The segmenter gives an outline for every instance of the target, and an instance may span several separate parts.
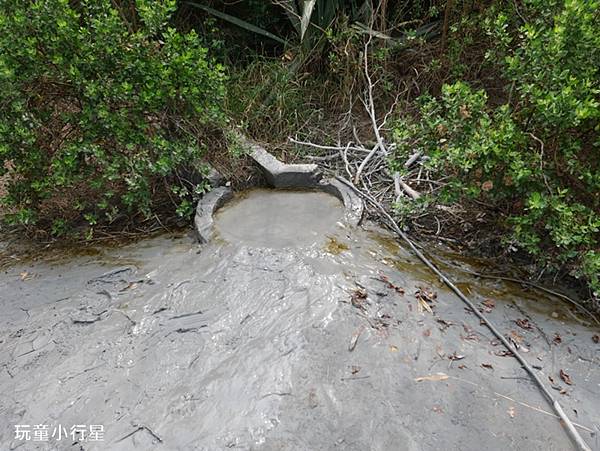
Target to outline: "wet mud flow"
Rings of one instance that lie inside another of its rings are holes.
[[[254,190],[240,195],[215,214],[216,238],[201,247],[193,236],[164,235],[133,244],[59,260],[17,261],[0,273],[0,449],[41,450],[448,450],[569,450],[574,446],[542,395],[518,364],[451,292],[386,232],[368,223],[355,230],[344,225],[342,204],[325,193]],[[600,344],[598,327],[565,304],[543,293],[498,280],[479,279],[456,268],[480,271],[489,263],[469,261],[447,254],[442,258],[454,264],[444,269],[513,342],[548,383],[592,449],[600,451]],[[15,439],[15,425],[103,425],[103,441],[73,440],[25,441]]]

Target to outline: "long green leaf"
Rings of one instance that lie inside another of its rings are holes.
[[[302,11],[301,26],[300,39],[302,41],[309,25],[311,20],[311,18],[316,1],[317,0],[304,0],[303,5]]]
[[[288,42],[282,38],[268,31],[263,29],[243,20],[225,13],[217,10],[208,6],[193,2],[186,2],[190,5],[202,9],[210,14],[220,18],[227,21],[248,31],[258,34],[262,35],[278,42],[284,45],[288,45]]]

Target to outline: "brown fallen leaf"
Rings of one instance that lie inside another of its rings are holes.
[[[390,281],[388,277],[383,274],[379,274],[379,279],[386,284],[389,289],[392,289],[401,295],[404,295],[405,291],[404,289],[394,284]]]
[[[394,345],[390,345],[389,348],[390,352],[398,352],[398,348]]]
[[[494,351],[494,355],[498,356],[507,357],[505,356],[512,357],[513,355],[514,354],[510,351],[506,350],[500,350],[495,352]]]
[[[433,314],[433,311],[430,305],[423,299],[419,297],[418,299],[418,303],[417,305],[419,313],[421,313],[424,311],[428,311],[428,312]]]
[[[572,380],[570,376],[565,372],[561,369],[559,373],[560,378],[568,385],[572,385]]]
[[[138,287],[138,283],[136,282],[130,282],[127,286],[120,290],[120,292],[123,292],[128,290],[137,288]]]
[[[592,341],[597,344],[600,343],[600,335],[597,334],[592,336]]]
[[[443,326],[440,328],[443,332],[445,330],[449,327],[455,323],[441,319],[437,319],[436,321]]]
[[[469,334],[465,336],[461,334],[462,335],[460,335],[463,340],[474,341],[479,341],[479,337],[474,333],[469,333]]]
[[[495,302],[494,301],[490,299],[487,299],[483,301],[482,304],[484,306],[484,310],[486,313],[490,313],[495,306]]]
[[[488,369],[492,369],[493,371],[493,365],[489,363],[482,363],[481,365],[482,367]]]
[[[509,336],[508,337],[509,340],[513,342],[514,346],[515,345],[518,349],[523,340],[523,336],[522,336],[515,331],[511,331]]]
[[[353,375],[357,373],[361,370],[361,367],[359,366],[352,365],[351,370],[351,372]]]
[[[416,382],[427,381],[442,381],[448,379],[449,377],[447,374],[443,373],[436,373],[436,374],[419,377],[415,379]]]
[[[415,294],[415,296],[418,300],[418,304],[417,304],[419,312],[427,311],[433,314],[432,308],[433,304],[437,298],[437,294],[427,288],[417,287],[418,289]]]
[[[490,191],[493,187],[493,182],[489,180],[482,183],[481,188],[484,191]]]
[[[461,369],[465,369],[466,367],[466,365],[462,364],[458,365],[458,368]]]
[[[554,343],[558,345],[558,344],[562,343],[562,337],[557,333],[555,333],[553,340]]]
[[[529,321],[528,319],[518,319],[515,321],[518,326],[524,329],[529,330],[533,329],[533,327]]]
[[[465,355],[460,355],[455,352],[452,355],[448,356],[448,359],[452,361],[454,361],[461,360],[465,358]]]
[[[459,107],[459,112],[460,116],[464,119],[467,119],[471,117],[471,114],[468,109],[467,105],[464,104]]]
[[[351,302],[354,307],[365,310],[364,302],[367,297],[367,291],[361,288],[356,288],[353,292],[351,296]]]

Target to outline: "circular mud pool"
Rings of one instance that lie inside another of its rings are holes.
[[[239,242],[253,246],[277,248],[309,245],[324,239],[326,234],[334,231],[337,227],[336,223],[342,219],[344,211],[342,203],[334,196],[322,192],[302,191],[284,191],[261,189],[255,189],[242,194],[218,211],[215,215],[215,226],[221,237],[228,241]]]

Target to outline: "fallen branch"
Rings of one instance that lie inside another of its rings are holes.
[[[373,205],[379,211],[390,227],[401,239],[407,243],[415,255],[453,291],[497,338],[512,354],[536,383],[566,427],[572,439],[580,451],[591,451],[591,449],[586,443],[576,429],[573,423],[565,413],[560,404],[549,391],[533,369],[517,349],[512,347],[508,340],[505,337],[486,316],[482,314],[479,310],[449,278],[443,273],[420,251],[409,237],[401,230],[393,219],[381,205],[371,196],[363,192],[350,182],[342,177],[338,176],[338,180],[345,184]]]
[[[315,148],[323,150],[331,150],[336,151],[343,150],[347,146],[340,146],[322,145],[306,141],[300,141],[295,139],[291,137],[288,137],[288,140],[292,143],[296,144]],[[360,152],[369,152],[366,148],[351,146],[352,142],[349,142],[347,148],[348,150],[352,150]]]
[[[377,144],[365,158],[360,165],[355,176],[354,181],[357,185],[359,183],[362,172],[367,164],[380,148],[385,153],[387,153],[386,148],[380,133],[380,128],[377,123],[373,93],[373,84],[369,73],[368,64],[368,47],[372,38],[370,38],[365,44],[363,57],[364,61],[364,71],[367,84],[367,102],[363,101],[366,110],[369,115],[377,142]]]
[[[421,157],[422,153],[418,151],[417,151],[410,156],[404,164],[404,166],[407,170],[409,168]]]
[[[414,200],[420,199],[421,194],[412,188],[402,180],[402,178],[398,172],[396,172],[393,177],[397,196],[400,188]]]
[[[494,395],[502,398],[514,403],[538,412],[552,417],[561,420],[561,418],[557,415],[537,407],[531,405],[521,401],[519,401],[506,395],[493,391],[492,392]],[[448,376],[448,378],[456,380],[465,383],[470,384],[478,388],[484,389],[486,388],[471,381],[453,376]],[[575,422],[574,421],[573,425],[589,433],[593,434],[595,431],[590,428]]]

